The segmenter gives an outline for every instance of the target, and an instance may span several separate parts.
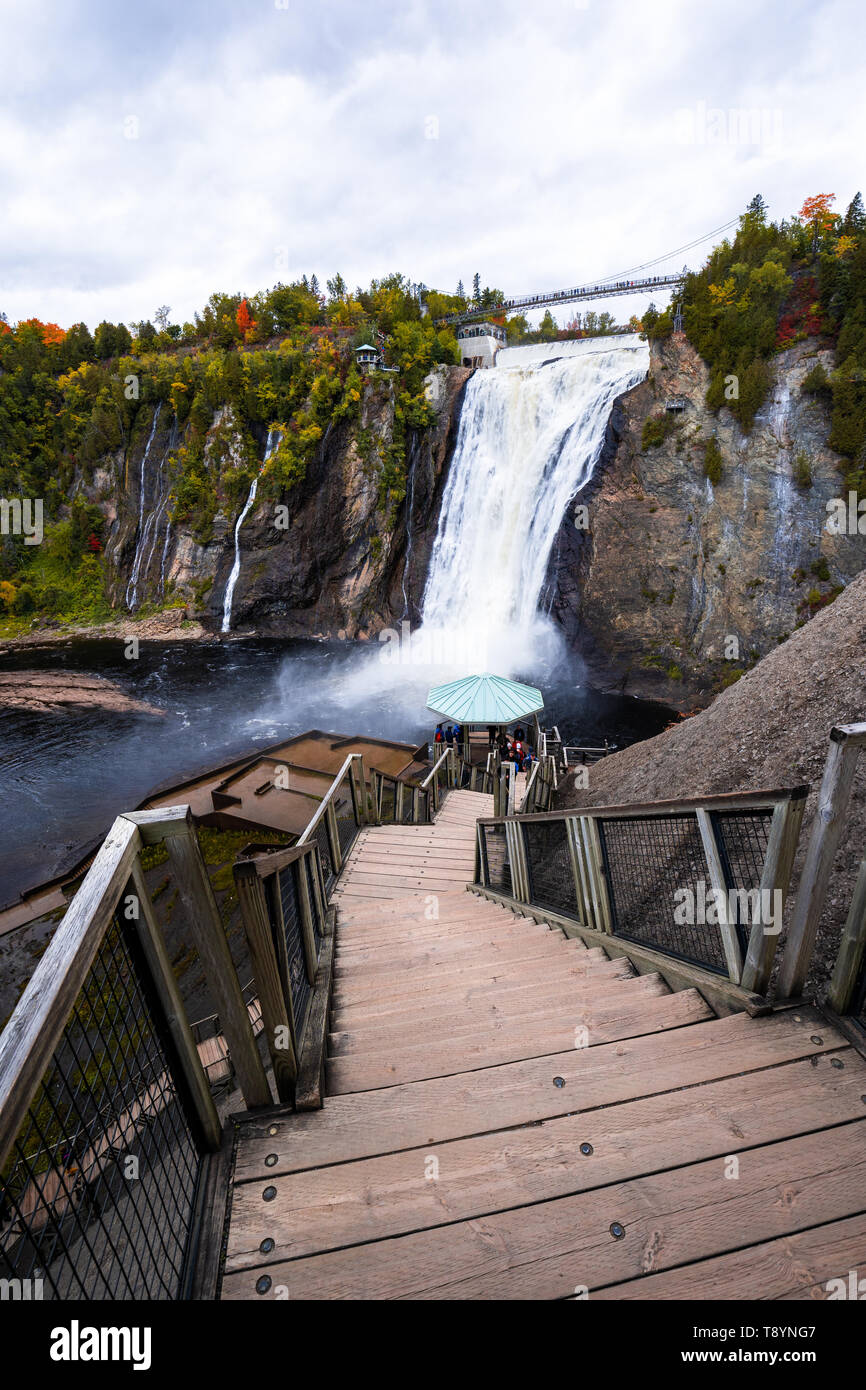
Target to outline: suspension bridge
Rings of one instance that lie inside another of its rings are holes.
[[[649,275],[647,272],[676,256],[691,250],[734,227],[740,221],[737,217],[688,243],[642,264],[591,283],[568,288],[521,295],[503,299],[498,304],[474,305],[462,311],[437,320],[438,325],[459,324],[487,317],[493,313],[502,314],[611,297],[679,288],[690,271],[686,264],[680,271]]]

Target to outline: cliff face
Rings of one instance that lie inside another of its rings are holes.
[[[725,407],[717,415],[706,408],[707,367],[682,334],[652,344],[648,378],[616,402],[592,485],[574,501],[588,506],[589,530],[576,530],[571,507],[558,537],[549,573],[556,617],[591,667],[628,693],[653,696],[687,708],[705,700],[781,641],[866,566],[866,536],[831,535],[825,528],[827,500],[844,495],[837,456],[826,447],[829,425],[825,409],[799,387],[817,361],[831,368],[833,354],[809,339],[775,357],[776,385],[747,436]],[[642,447],[645,421],[662,415],[667,435],[657,447]],[[705,476],[706,440],[716,438],[722,472],[715,483]],[[669,402],[683,409],[667,413]]]
[[[453,444],[467,369],[442,367],[429,376],[425,393],[436,415],[432,426],[408,433],[405,497],[394,500],[401,487],[384,487],[380,452],[394,440],[394,390],[390,380],[365,384],[359,421],[340,421],[325,433],[303,480],[282,497],[260,497],[247,514],[240,534],[241,566],[233,597],[231,630],[289,638],[317,636],[365,638],[405,617],[417,619],[448,457]],[[118,608],[177,597],[185,601],[190,613],[216,632],[221,626],[225,593],[234,560],[234,530],[244,499],[234,504],[222,500],[206,542],[195,538],[188,524],[170,522],[171,454],[185,438],[172,418],[150,414],[123,457],[109,458],[84,490],[91,501],[99,501],[109,523],[105,549],[111,601]],[[205,466],[223,476],[244,463],[240,437],[230,406],[217,413],[205,450]]]

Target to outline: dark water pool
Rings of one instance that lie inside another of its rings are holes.
[[[138,661],[127,661],[120,642],[75,642],[64,646],[17,651],[0,658],[0,670],[42,669],[101,675],[117,682],[130,696],[160,707],[163,718],[85,710],[48,714],[0,712],[0,793],[4,830],[0,843],[0,907],[74,863],[81,848],[103,832],[116,814],[135,807],[154,787],[311,728],[421,742],[430,736],[432,722],[424,707],[428,686],[448,678],[442,671],[382,663],[380,649],[362,644],[244,640],[223,643],[141,643]],[[547,672],[529,671],[522,677],[543,688],[547,725],[557,724],[565,739],[592,744],[607,738],[621,746],[658,733],[674,715],[661,705],[602,693],[582,684],[577,665],[566,660]]]

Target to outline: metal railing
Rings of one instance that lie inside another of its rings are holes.
[[[761,992],[767,988],[808,787],[748,794],[734,794],[698,800],[661,802],[478,820],[477,884],[573,920],[588,929],[618,937],[728,977],[746,990]]]
[[[209,1161],[221,1145],[221,1128],[139,859],[142,848],[164,840],[186,912],[187,923],[227,1034],[236,1073],[248,1105],[270,1104],[270,1091],[187,806],[117,817],[0,1037],[0,1262],[4,1277],[42,1281],[41,1295],[51,1298],[172,1299],[190,1296]]]

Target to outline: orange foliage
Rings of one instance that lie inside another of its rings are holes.
[[[247,339],[249,333],[256,327],[256,323],[253,319],[250,313],[247,299],[243,298],[238,306],[236,317],[237,324],[245,340]]]
[[[31,327],[39,332],[44,344],[49,345],[59,345],[65,340],[66,332],[54,323],[44,323],[36,318],[19,321],[17,326],[19,330],[23,327]]]
[[[812,225],[818,230],[825,230],[832,226],[835,216],[831,211],[831,205],[835,198],[835,194],[819,194],[806,198],[798,214],[801,220]]]

